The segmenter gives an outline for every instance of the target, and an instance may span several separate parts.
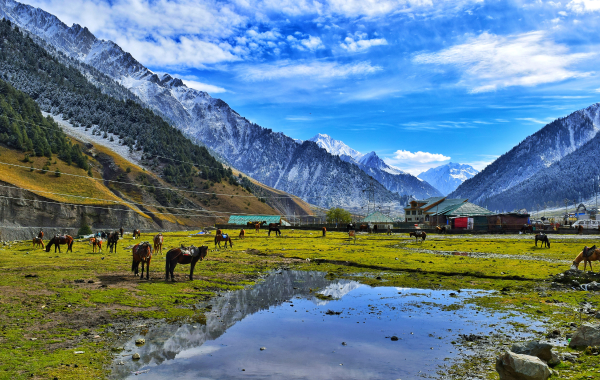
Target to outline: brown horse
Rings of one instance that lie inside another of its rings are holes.
[[[436,226],[436,231],[441,234],[446,234],[447,230],[447,226]]]
[[[222,230],[218,229],[216,231],[216,235],[222,235]]]
[[[525,234],[526,233],[533,233],[533,226],[531,225],[526,224],[521,228],[520,232]]]
[[[124,231],[123,227],[120,227],[119,233],[120,231],[120,236],[122,239],[124,232]]]
[[[239,235],[239,239],[243,240],[245,237],[245,230],[243,229],[241,229]]]
[[[425,231],[419,230],[412,232],[409,233],[410,238],[414,236],[416,238],[416,242],[418,242],[418,238],[422,238],[422,242],[425,240],[427,235]]]
[[[93,253],[97,252],[96,251],[96,247],[98,247],[98,251],[100,252],[102,248],[102,240],[99,238],[93,237],[89,239],[89,244],[93,246]]]
[[[583,225],[579,225],[578,228],[578,234],[581,235],[583,234]]]
[[[219,249],[220,247],[220,242],[225,242],[225,248],[227,248],[227,243],[229,242],[230,247],[232,247],[232,243],[231,239],[229,235],[217,234],[215,237],[214,242],[215,240],[215,248],[216,248],[218,244]]]
[[[45,248],[44,244],[42,239],[38,237],[34,237],[32,242],[34,247],[37,247],[41,246],[41,248]]]
[[[110,253],[117,252],[117,243],[119,239],[119,232],[121,231],[114,231],[108,235],[107,242],[108,248],[110,249]]]
[[[369,231],[369,226],[365,224],[361,224],[363,225],[360,225],[359,229],[361,232],[364,231]]]
[[[155,253],[158,253],[160,250],[160,253],[162,253],[163,237],[162,233],[158,233],[154,238],[154,249]]]
[[[255,226],[255,232],[258,233],[260,232],[260,223],[256,223]]]
[[[43,239],[44,233],[41,229],[40,232],[39,232],[37,237],[40,239]]]
[[[149,280],[149,268],[152,256],[152,248],[149,242],[143,242],[134,246],[132,249],[133,258],[132,263],[132,270],[137,277],[138,273],[139,264],[142,263],[142,266],[140,278],[143,279],[144,269],[145,264],[146,266],[146,279]]]
[[[170,274],[171,281],[175,281],[173,272],[177,264],[190,264],[190,270],[189,279],[193,281],[193,274],[196,263],[203,260],[207,256],[208,250],[208,246],[202,246],[197,248],[193,246],[189,247],[173,248],[166,253],[166,281],[168,281]]]
[[[322,237],[326,237],[326,231],[327,233],[326,227],[322,227]]]
[[[550,248],[550,243],[547,235],[543,234],[544,233],[540,233],[535,235],[535,245],[537,248],[537,242],[539,241],[541,242],[541,246],[539,247],[544,247],[545,244],[547,248]]]
[[[588,261],[590,266],[590,271],[593,271],[591,262],[600,260],[600,249],[597,249],[595,245],[593,247],[589,248],[586,246],[578,255],[573,262],[571,269],[577,269],[581,261],[584,261],[584,272],[586,269]]]
[[[135,239],[136,237],[140,237],[141,235],[141,231],[139,229],[135,229],[134,231],[133,229],[133,238]]]
[[[66,244],[67,246],[67,252],[71,251],[72,253],[73,239],[71,236],[67,235],[62,236],[56,235],[58,236],[53,237],[46,246],[46,252],[50,252],[51,246],[55,244],[55,254],[58,247],[58,249],[59,254],[61,252],[60,247],[60,245]]]

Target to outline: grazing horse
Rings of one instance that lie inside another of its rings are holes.
[[[255,226],[255,231],[257,234],[260,230],[260,223],[257,222],[254,226]]]
[[[229,242],[231,248],[232,246],[232,242],[230,236],[226,234],[217,234],[215,237],[214,242],[215,240],[215,248],[216,248],[218,244],[219,249],[220,247],[220,242],[224,241],[225,243],[225,248],[227,248],[227,243]]]
[[[364,231],[369,231],[369,226],[365,224],[361,224],[363,225],[360,225],[359,229],[361,232]]]
[[[107,241],[107,245],[110,250],[110,253],[113,253],[113,248],[115,254],[117,251],[117,243],[119,239],[119,232],[121,231],[114,231],[108,235]]]
[[[520,231],[522,233],[532,233],[533,231],[533,227],[532,225],[524,224]]]
[[[222,231],[219,229],[216,230],[216,235],[222,235]]]
[[[597,249],[595,245],[589,248],[586,246],[578,255],[573,262],[571,269],[577,269],[581,261],[584,261],[584,271],[585,271],[588,261],[590,266],[590,271],[593,271],[591,261],[596,261],[600,260],[600,249]]]
[[[269,237],[271,232],[275,232],[276,236],[280,236],[281,235],[281,231],[280,230],[277,226],[272,226],[274,227],[269,226],[269,228],[268,235]]]
[[[46,246],[46,252],[50,252],[51,245],[55,245],[55,254],[58,247],[58,253],[62,252],[60,250],[60,245],[66,244],[67,246],[67,252],[71,251],[72,253],[73,239],[71,236],[67,235],[62,236],[56,235],[58,236],[53,237]]]
[[[135,229],[134,231],[133,229],[133,238],[135,239],[136,237],[140,237],[141,235],[141,231],[139,229]]]
[[[436,225],[436,231],[441,234],[446,234],[447,230],[447,226],[441,226],[440,228],[439,224],[437,227]]]
[[[535,245],[537,248],[537,242],[540,241],[541,243],[540,247],[544,247],[545,244],[547,248],[550,248],[550,243],[547,235],[541,233],[535,235]]]
[[[124,231],[123,227],[120,227],[119,232],[120,232],[120,236],[122,239],[124,232]]]
[[[93,253],[97,252],[96,251],[96,247],[98,247],[98,251],[100,252],[102,248],[102,240],[101,238],[93,237],[89,239],[89,244],[93,246]]]
[[[194,247],[195,246],[188,247],[174,248],[168,251],[166,255],[166,281],[168,281],[170,274],[171,281],[175,281],[173,272],[177,264],[190,264],[190,270],[189,279],[193,281],[193,273],[196,263],[203,260],[207,256],[208,250],[208,246]]]
[[[327,231],[326,227],[322,227],[322,237],[326,237],[326,233]]]
[[[42,239],[38,237],[34,237],[32,242],[34,247],[37,247],[42,246],[40,247],[45,248],[44,244]]]
[[[132,264],[132,270],[135,276],[139,275],[138,274],[138,270],[140,262],[142,263],[142,266],[140,278],[143,279],[144,269],[145,264],[146,266],[146,279],[149,280],[149,266],[151,261],[152,255],[152,248],[149,242],[141,242],[133,247],[132,250],[133,257]]]
[[[388,236],[389,235],[392,235],[392,229],[389,227],[388,227],[386,232]]]
[[[40,239],[43,239],[44,233],[41,229],[40,232],[39,232],[37,237]]]
[[[160,233],[156,235],[153,240],[154,244],[154,252],[158,254],[159,252],[162,253],[163,237],[162,233]]]
[[[239,239],[243,240],[245,237],[245,230],[243,229],[241,229],[239,235]]]
[[[427,235],[425,231],[419,230],[412,232],[409,233],[410,238],[414,236],[416,238],[416,242],[418,242],[418,238],[422,238],[422,242],[425,240]]]

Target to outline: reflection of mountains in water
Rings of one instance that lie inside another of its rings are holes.
[[[146,340],[145,346],[135,347],[135,340],[142,336],[135,336],[123,345],[127,353],[137,352],[141,355],[141,360],[133,361],[130,356],[123,358],[119,356],[112,365],[112,378],[123,378],[147,365],[157,365],[167,360],[173,360],[179,354],[186,350],[200,346],[207,341],[214,340],[225,333],[227,329],[251,314],[277,306],[296,296],[309,299],[319,305],[323,305],[329,302],[317,299],[311,291],[320,288],[319,293],[339,298],[361,285],[359,282],[347,280],[333,281],[325,279],[325,272],[313,272],[284,270],[271,273],[265,280],[247,289],[225,293],[210,300],[207,305],[212,306],[212,311],[206,314],[206,325],[194,324],[166,324],[153,327],[142,337]],[[123,360],[124,365],[115,365]]]

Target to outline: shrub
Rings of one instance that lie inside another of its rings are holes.
[[[88,223],[83,222],[81,226],[78,231],[78,235],[80,236],[84,235],[88,235],[92,234],[92,230],[91,229],[87,224]]]

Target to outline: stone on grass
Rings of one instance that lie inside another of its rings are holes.
[[[540,359],[534,356],[518,354],[509,351],[499,356],[496,360],[496,370],[500,376],[500,380],[545,380],[549,378],[551,373],[549,367]]]
[[[542,360],[548,362],[552,357],[552,345],[548,343],[542,343],[538,341],[529,341],[527,342],[517,343],[512,345],[511,351],[515,353],[520,354],[528,355],[537,357]]]
[[[579,327],[571,339],[569,345],[571,348],[592,346],[596,346],[600,345],[600,324],[584,324]]]

